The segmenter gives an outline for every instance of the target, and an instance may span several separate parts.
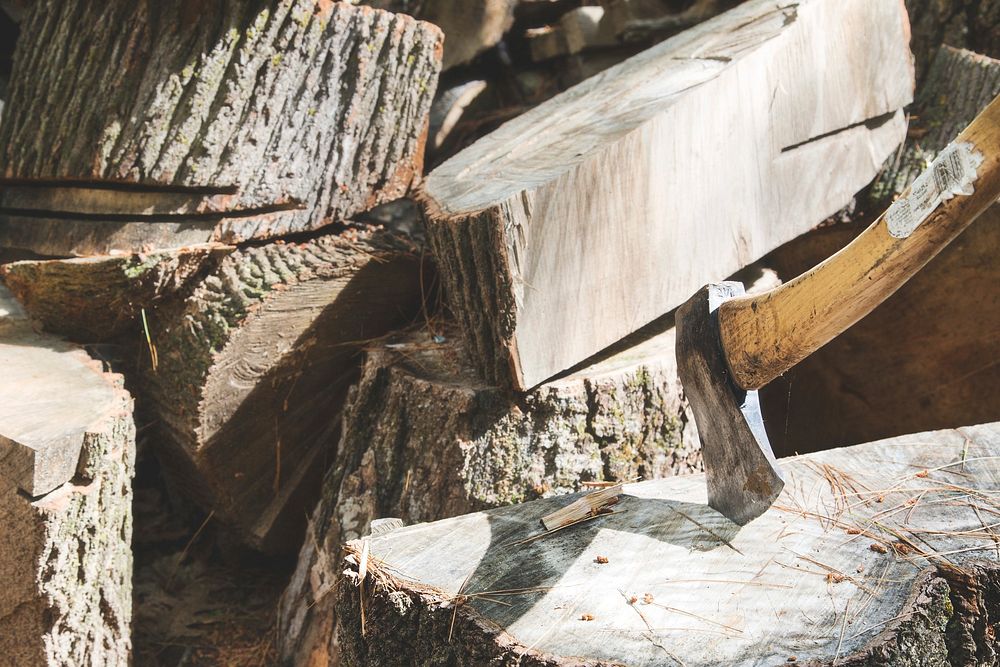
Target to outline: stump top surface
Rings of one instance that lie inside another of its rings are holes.
[[[0,367],[3,371],[0,381],[0,476],[16,481],[23,491],[33,496],[44,494],[72,478],[75,473],[85,433],[120,403],[116,388],[101,371],[100,366],[78,348],[55,337],[35,333],[28,325],[22,310],[6,288],[0,288]]]
[[[572,500],[566,496],[399,529],[370,539],[371,566],[404,590],[420,591],[426,600],[447,605],[460,593],[468,597],[466,609],[505,630],[519,646],[548,655],[640,665],[772,665],[796,656],[798,663],[844,661],[913,617],[913,597],[928,569],[936,564],[1000,559],[1000,548],[993,534],[1000,491],[1000,423],[905,436],[781,461],[789,483],[772,509],[742,529],[706,505],[704,477],[695,475],[628,485],[614,513],[527,542],[542,532],[540,518]]]

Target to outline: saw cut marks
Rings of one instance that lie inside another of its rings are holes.
[[[545,536],[538,519],[573,500],[563,497],[398,529],[348,544],[349,571],[337,591],[344,660],[360,664],[391,665],[434,659],[461,665],[516,662],[523,665],[777,665],[790,661],[807,665],[970,664],[992,641],[977,631],[997,602],[993,587],[1000,571],[1000,550],[994,525],[1000,484],[1000,422],[905,436],[781,461],[788,483],[773,508],[741,529],[706,505],[704,477],[697,475],[626,485],[614,512]],[[359,565],[368,570],[366,585],[358,587]]]
[[[901,108],[912,100],[913,74],[903,4],[895,0],[809,0],[793,4],[753,0],[668,40],[588,80],[511,121],[435,169],[424,184],[430,236],[454,311],[458,313],[479,371],[490,381],[526,390],[576,364],[679,305],[702,284],[721,279],[810,228],[843,207],[872,177],[905,135]]]

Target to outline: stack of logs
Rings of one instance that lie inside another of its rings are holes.
[[[698,471],[698,441],[675,370],[672,310],[703,284],[736,274],[760,290],[788,278],[845,244],[1000,87],[994,61],[949,49],[929,65],[943,39],[981,49],[998,42],[997,2],[982,3],[976,16],[954,3],[897,0],[695,0],[481,0],[376,0],[361,4],[305,0],[131,1],[21,0],[0,3],[6,22],[19,30],[12,70],[0,65],[0,335],[0,574],[0,649],[20,665],[130,664],[132,489],[136,445],[132,395],[151,425],[147,441],[173,491],[197,504],[246,548],[299,559],[276,616],[283,662],[318,667],[340,661],[342,631],[355,662],[367,651],[353,617],[344,629],[336,603],[344,542],[367,535],[378,518],[428,521],[612,483]],[[960,277],[995,268],[996,215],[988,214],[909,287],[831,346],[763,392],[769,422],[787,425],[773,440],[783,453],[997,417],[998,377],[985,371],[983,338],[927,325]],[[969,292],[948,313],[996,331],[1000,307],[982,309],[982,294]],[[869,373],[885,330],[903,330],[884,372]],[[943,382],[955,389],[941,404],[898,388]],[[919,364],[900,363],[930,345],[941,353]],[[917,76],[920,114],[907,118]],[[95,361],[96,349],[117,351],[109,362]]]

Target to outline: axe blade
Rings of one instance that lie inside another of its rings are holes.
[[[705,286],[677,310],[676,322],[676,351],[679,374],[686,397],[693,409],[700,439],[707,480],[709,505],[737,524],[744,525],[764,513],[779,495],[784,485],[784,476],[777,466],[763,423],[757,391],[747,391],[737,386],[731,379],[720,338],[717,311],[723,301],[744,295],[743,284],[736,282],[724,282]]]

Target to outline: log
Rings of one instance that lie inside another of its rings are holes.
[[[0,243],[59,256],[139,252],[210,242],[231,243],[317,229],[404,195],[421,172],[428,113],[440,65],[441,33],[434,26],[408,17],[344,3],[298,0],[149,3],[139,11],[128,0],[103,3],[38,1],[21,25],[8,106],[0,131]]]
[[[157,454],[175,485],[232,528],[249,546],[272,553],[299,549],[307,513],[315,500],[321,478],[335,451],[335,432],[346,390],[356,375],[357,356],[368,342],[415,319],[423,303],[420,254],[412,244],[388,231],[352,229],[300,243],[280,243],[239,249],[225,258],[181,304],[160,310],[149,322],[150,346],[158,363],[148,365],[143,379],[147,396],[163,430]]]
[[[319,505],[313,515],[295,574],[283,597],[279,623],[282,657],[289,665],[336,665],[335,615],[329,593],[340,573],[339,552],[343,542],[366,535],[373,520],[387,515],[409,521],[426,521],[581,489],[586,482],[662,477],[701,469],[697,437],[676,374],[672,320],[668,316],[621,345],[615,354],[521,396],[479,382],[450,332],[443,338],[425,331],[369,351],[360,382],[352,389],[335,466],[327,475]]]
[[[763,390],[762,401],[769,422],[783,425],[772,432],[772,443],[780,453],[804,452],[921,430],[1000,419],[1000,373],[995,369],[1000,350],[1000,312],[1000,264],[995,260],[1000,249],[1000,205],[995,205],[900,290],[867,317]],[[861,208],[880,213],[1000,91],[1000,62],[968,51],[943,47],[918,92],[918,100],[912,112],[909,140],[904,150],[889,161]],[[831,226],[801,238],[769,255],[764,262],[788,280],[837,251],[868,225],[869,217],[859,212],[852,224]]]
[[[47,330],[76,341],[91,343],[111,340],[127,333],[139,335],[143,328],[137,322],[145,311],[150,311],[173,299],[184,298],[232,247],[220,244],[204,244],[179,249],[124,255],[102,256],[61,260],[22,260],[0,266],[0,276],[31,316]]]
[[[996,581],[1000,573],[1000,539],[992,527],[1000,468],[1000,423],[905,436],[781,461],[790,482],[773,508],[746,527],[737,526],[707,506],[703,476],[695,475],[627,485],[614,511],[553,533],[544,533],[538,519],[571,499],[555,498],[395,530],[347,545],[349,569],[336,590],[344,663],[372,665],[432,664],[611,665],[773,665],[976,664],[976,656],[993,655],[996,645],[989,628],[997,607]]]
[[[993,58],[1000,58],[1000,0],[905,0],[912,25],[912,42],[911,47],[916,58],[917,79],[922,81],[942,44],[971,50]]]
[[[532,109],[441,165],[426,179],[424,197],[431,244],[478,370],[490,383],[528,389],[576,364],[677,306],[702,284],[723,278],[805,231],[843,207],[874,175],[905,134],[901,107],[910,102],[913,82],[905,13],[898,0],[810,0],[791,7],[769,0],[753,0],[656,46]]]
[[[29,667],[105,665],[126,667],[130,664],[132,496],[135,432],[131,412],[132,402],[120,376],[107,374],[81,350],[56,338],[35,333],[11,294],[0,286],[0,365],[4,370],[0,391],[0,582],[0,650],[7,664]]]

